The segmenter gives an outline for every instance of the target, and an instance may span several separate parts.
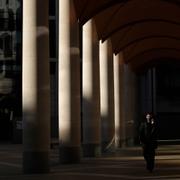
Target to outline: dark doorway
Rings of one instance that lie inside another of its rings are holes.
[[[156,106],[157,116],[159,127],[159,139],[162,140],[179,140],[180,142],[180,132],[179,128],[180,126],[180,64],[172,61],[171,63],[165,63],[161,65],[156,67]]]

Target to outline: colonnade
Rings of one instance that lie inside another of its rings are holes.
[[[81,77],[80,38],[79,24],[76,18],[73,0],[61,0],[59,3],[59,42],[59,84],[58,88],[59,96],[58,102],[59,116],[59,155],[61,163],[75,163],[80,161],[81,156],[94,157],[100,156],[102,152],[112,150],[116,147],[124,146],[133,143],[134,120],[135,92],[135,76],[123,62],[123,54],[113,55],[110,39],[102,43],[98,39],[95,24],[93,20],[89,20],[82,28],[82,75]],[[23,167],[25,173],[48,172],[49,168],[50,132],[50,101],[49,68],[49,57],[48,50],[49,46],[48,31],[48,0],[32,0],[23,2],[23,141],[24,149],[23,158],[24,162]]]

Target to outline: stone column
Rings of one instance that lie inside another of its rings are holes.
[[[83,150],[84,156],[88,157],[92,157],[99,156],[101,151],[100,148],[100,103],[99,70],[99,46],[95,25],[93,20],[89,20],[83,27],[83,82]]]
[[[118,55],[114,56],[114,93],[115,105],[115,147],[117,148],[125,146],[126,132],[126,113],[125,115],[126,106],[124,100],[126,100],[127,96],[124,96],[125,91],[126,93],[125,82],[124,68],[125,68],[123,57],[123,53],[119,53]]]
[[[121,124],[120,119],[121,121],[120,116],[120,93],[121,89],[120,84],[120,75],[121,77],[120,70],[120,61],[121,55],[119,54],[115,56],[114,57],[114,104],[115,108],[114,106],[115,120],[115,148],[119,148],[120,146],[120,130]]]
[[[113,56],[111,44],[110,40],[108,40],[103,43],[100,42],[100,94],[101,104],[101,126],[102,146],[102,150],[105,151],[112,150],[113,147],[114,149],[114,137],[115,133],[114,114],[114,83]]]
[[[133,72],[132,73],[128,66],[129,65],[123,65],[123,72],[122,76],[123,78],[122,82],[121,99],[121,106],[122,124],[122,133],[121,146],[132,146],[134,143],[134,132],[135,114],[135,76]]]
[[[152,84],[153,78],[152,69],[149,69],[147,72],[146,87],[147,85],[146,89],[147,87],[146,91],[147,95],[146,97],[147,101],[147,112],[153,112],[153,82]]]
[[[127,68],[125,64],[121,64],[121,90],[120,95],[121,103],[120,101],[121,105],[121,128],[120,141],[120,145],[121,147],[125,147],[127,145],[126,142],[127,140],[126,123],[128,119],[129,113],[128,115],[129,111],[128,100],[129,100],[128,95],[128,87],[127,89],[128,83],[128,75],[125,69]]]
[[[28,1],[24,1],[23,4],[23,70],[23,125],[23,167],[24,173],[45,173],[49,171],[49,158],[50,136],[50,94],[49,71],[49,40],[48,17],[49,19],[48,10],[48,0],[32,0]]]
[[[156,114],[156,70],[155,66],[152,70],[152,111],[155,116]]]
[[[60,0],[59,3],[59,136],[60,148],[59,146],[60,154],[60,163],[75,163],[80,161],[80,127],[80,63],[79,40],[79,28],[75,13],[74,5],[72,0]]]
[[[131,95],[132,107],[132,111],[131,118],[132,122],[130,124],[132,128],[132,133],[133,131],[132,135],[131,142],[132,145],[137,144],[139,144],[139,120],[141,120],[141,111],[140,113],[141,106],[141,102],[139,100],[139,93],[140,93],[138,89],[138,77],[136,73],[132,72],[131,73],[131,91],[132,97]]]
[[[137,78],[135,73],[128,68],[129,78],[129,84],[128,82],[129,90],[129,118],[127,122],[127,126],[128,130],[127,129],[128,134],[127,143],[128,146],[133,146],[135,142],[137,131],[136,127],[137,115],[138,108],[139,104],[137,102]]]

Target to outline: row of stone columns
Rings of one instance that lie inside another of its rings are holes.
[[[80,74],[80,63],[79,26],[76,18],[73,0],[61,0],[59,3],[59,83],[58,89],[59,93],[59,142],[60,162],[64,163],[79,162],[81,157],[81,143],[83,146],[83,155],[94,157],[100,155],[102,151],[106,151],[114,148],[114,141],[117,148],[126,141],[126,137],[133,138],[132,131],[126,128],[128,123],[133,127],[133,120],[132,109],[129,104],[132,105],[130,97],[131,83],[127,67],[123,65],[123,56],[119,55],[113,58],[112,48],[109,40],[103,43],[99,42],[93,20],[91,20],[83,26],[83,46],[82,50],[83,54],[82,61],[82,105],[81,107]],[[49,172],[50,118],[50,103],[49,98],[50,94],[49,77],[49,53],[48,46],[49,42],[48,37],[48,0],[32,0],[23,3],[23,137],[24,151],[23,155],[24,165],[24,173],[45,172]],[[82,113],[82,124],[81,121],[81,111]]]

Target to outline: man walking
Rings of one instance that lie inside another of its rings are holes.
[[[154,168],[155,154],[155,150],[157,147],[157,129],[155,120],[152,114],[148,113],[147,112],[145,119],[146,120],[142,122],[140,126],[139,136],[141,145],[142,145],[143,151],[143,155],[146,162],[146,168],[151,172],[152,172]]]

